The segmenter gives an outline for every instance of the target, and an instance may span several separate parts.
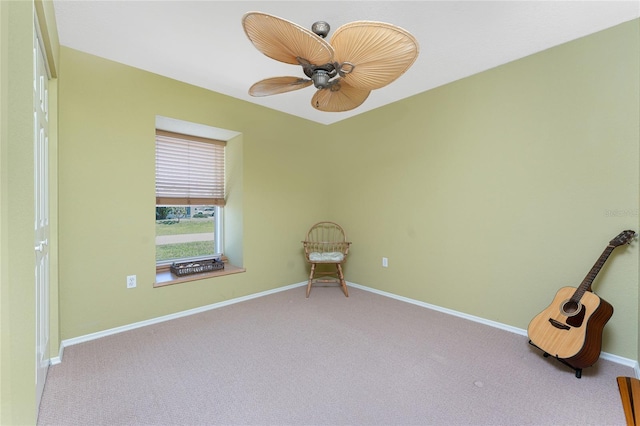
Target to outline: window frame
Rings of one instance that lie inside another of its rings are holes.
[[[170,272],[170,262],[160,266],[156,265],[156,279],[152,287],[161,287],[181,283],[194,281],[245,272],[245,268],[231,264],[224,253],[226,240],[224,215],[226,210],[221,206],[216,206],[214,232],[214,239],[220,240],[215,245],[221,253],[221,258],[225,263],[224,269],[205,273],[177,277]],[[159,130],[174,133],[220,141],[226,144],[231,140],[239,137],[242,133],[231,130],[214,127],[208,125],[172,118],[166,116],[156,115],[155,122],[155,131]],[[227,162],[227,147],[225,147],[225,205],[226,203],[226,181],[229,170],[226,170]],[[235,159],[238,154],[236,147],[232,151]]]
[[[226,142],[202,137],[156,129],[155,143],[156,143],[155,167],[156,185],[156,207],[184,207],[188,209],[199,205],[213,208],[213,238],[209,241],[213,243],[213,253],[194,256],[156,260],[156,269],[169,266],[173,263],[195,261],[216,258],[221,259],[224,253],[223,239],[221,234],[223,229],[223,207],[225,203],[225,169],[224,150]],[[159,247],[156,241],[156,253]],[[189,214],[189,220],[194,214]]]

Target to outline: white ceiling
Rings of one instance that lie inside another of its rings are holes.
[[[453,1],[290,1],[128,0],[54,0],[60,43],[66,46],[270,108],[324,124],[330,124],[413,95],[639,17],[640,1]],[[309,104],[315,88],[311,87],[288,93],[259,98],[248,96],[248,89],[256,81],[275,76],[304,76],[300,67],[281,63],[266,57],[251,44],[241,27],[241,18],[246,11],[260,11],[272,14],[309,28],[316,21],[323,20],[331,25],[328,41],[334,30],[346,23],[358,20],[384,21],[402,27],[414,34],[420,44],[420,55],[412,67],[400,78],[382,89],[374,90],[364,104],[351,111],[340,113],[319,112]]]

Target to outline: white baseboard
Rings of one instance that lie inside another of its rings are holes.
[[[142,327],[167,321],[203,312],[257,298],[298,287],[307,285],[307,281],[289,285],[224,301],[163,316],[122,326],[101,331],[82,336],[64,340],[61,343],[59,356],[50,360],[51,365],[59,364],[62,361],[64,348],[70,346],[93,340]]]
[[[50,359],[51,366],[62,362],[64,348],[73,345],[97,339],[130,330],[179,318],[238,303],[298,287],[307,286],[307,281],[289,285],[204,306],[126,325],[74,338],[63,340],[60,346],[59,356]],[[471,315],[435,305],[401,296],[351,282],[347,282],[348,286],[357,288],[408,303],[469,320],[514,333],[524,336],[528,335],[526,330],[483,318]],[[636,378],[640,378],[640,366],[638,361],[618,356],[610,353],[602,352],[601,358],[633,368]]]
[[[430,309],[477,322],[525,336],[528,334],[525,330],[504,324],[468,314],[431,304],[391,293],[368,287],[357,284],[351,282],[347,282],[348,285],[357,288],[377,294]]]
[[[511,326],[483,318],[471,315],[435,305],[401,296],[350,282],[347,282],[348,285],[357,288],[377,294],[423,307],[459,317],[476,322],[518,334],[527,337],[528,335],[527,330]],[[604,352],[599,356],[603,359],[633,368],[636,378],[640,378],[640,364],[635,360]]]
[[[59,364],[62,362],[62,358],[64,349],[64,345],[61,343],[58,356],[50,359],[50,365],[54,365]]]

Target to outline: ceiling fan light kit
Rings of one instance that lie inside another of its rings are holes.
[[[250,96],[267,96],[296,90],[313,85],[317,90],[311,101],[312,106],[318,110],[328,112],[341,112],[356,108],[366,100],[371,91],[386,86],[402,75],[415,61],[419,52],[418,42],[408,31],[390,24],[373,21],[355,21],[339,27],[333,34],[329,43],[324,40],[330,30],[330,25],[322,21],[314,23],[311,31],[284,19],[261,12],[247,12],[242,19],[242,25],[248,38],[260,52],[277,61],[301,66],[308,79],[296,77],[275,77],[262,80],[254,84],[249,90]]]

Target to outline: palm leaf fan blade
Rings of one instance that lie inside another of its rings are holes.
[[[330,42],[335,51],[334,60],[340,64],[346,62],[354,65],[353,70],[342,77],[348,84],[358,88],[372,90],[381,88],[392,82],[402,75],[415,61],[419,52],[419,46],[417,40],[407,31],[399,27],[385,23],[369,21],[356,21],[342,26],[336,30]]]
[[[260,81],[251,86],[249,90],[249,95],[256,97],[260,97],[289,92],[307,87],[312,84],[311,80],[295,77],[275,77],[273,78],[268,78]]]
[[[341,79],[328,88],[318,90],[314,95],[311,102],[312,106],[318,110],[326,112],[342,112],[354,109],[362,104],[370,94],[370,90],[356,88],[347,84]]]
[[[257,49],[270,58],[286,63],[299,65],[298,57],[302,58],[313,64],[323,64],[331,62],[334,52],[332,46],[312,32],[292,22],[261,12],[247,12],[242,19],[243,27],[247,36]]]

